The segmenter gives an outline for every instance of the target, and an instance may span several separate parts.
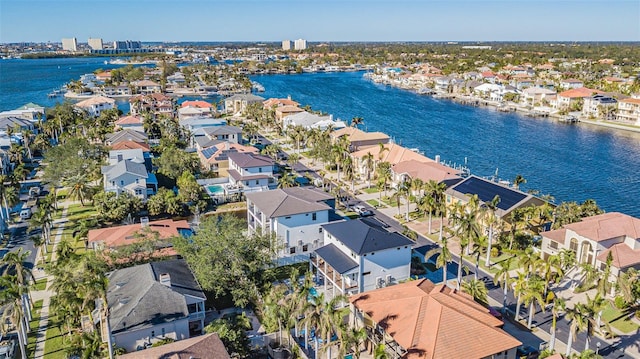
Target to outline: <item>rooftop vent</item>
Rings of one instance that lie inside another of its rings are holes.
[[[159,277],[159,282],[164,285],[170,287],[171,287],[171,281],[170,274],[168,273],[161,273]]]

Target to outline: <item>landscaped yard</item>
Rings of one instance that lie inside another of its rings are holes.
[[[629,318],[634,314],[629,314],[618,309],[609,301],[607,306],[602,313],[602,320],[608,322],[611,326],[624,333],[628,333],[635,332],[640,328],[640,325],[631,319]]]
[[[36,340],[36,335],[39,324],[41,314],[41,310],[43,305],[43,300],[39,300],[33,303],[32,314],[32,319],[29,324],[30,329],[30,333],[28,335],[28,340],[26,352],[27,352],[27,357],[32,357],[35,350]]]
[[[31,286],[30,290],[33,291],[41,291],[46,289],[47,279],[48,278],[41,278],[41,279]]]
[[[66,359],[67,356],[64,350],[64,335],[58,326],[58,323],[51,319],[50,318],[48,325],[46,333],[46,338],[44,351],[45,351],[44,357],[48,359]]]
[[[370,187],[372,188],[366,188],[360,189],[365,193],[369,194],[378,193],[379,191],[379,189],[375,186]]]
[[[380,202],[378,202],[378,201],[374,199],[370,199],[370,200],[365,201],[372,206],[376,208],[378,208],[380,204]]]

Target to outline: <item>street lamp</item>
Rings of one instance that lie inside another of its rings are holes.
[[[599,350],[601,345],[601,342],[597,342],[596,345],[596,350],[595,354],[597,355],[599,354]]]

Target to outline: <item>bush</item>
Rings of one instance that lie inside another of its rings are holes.
[[[614,304],[616,308],[622,310],[626,308],[627,307],[627,303],[626,302],[622,296],[616,296],[614,300]]]
[[[500,252],[499,248],[496,247],[492,247],[491,250],[491,257],[493,257],[494,258],[499,256],[500,254]]]

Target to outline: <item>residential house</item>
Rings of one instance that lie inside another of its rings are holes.
[[[337,142],[339,138],[345,136],[349,142],[350,151],[357,151],[378,146],[381,144],[387,145],[390,140],[389,136],[381,132],[366,132],[351,126],[334,131],[330,133],[331,139],[333,143]]]
[[[197,117],[210,117],[215,114],[215,110],[213,106],[209,103],[204,101],[186,101],[181,104],[181,107],[178,111],[178,116],[179,120],[183,120],[188,118]]]
[[[142,80],[140,81],[134,82],[133,85],[136,91],[136,93],[144,95],[153,94],[158,94],[162,92],[162,88],[160,84],[154,82],[149,80]]]
[[[564,89],[575,89],[582,88],[584,85],[583,81],[575,79],[566,79],[560,81],[559,86]]]
[[[150,150],[150,146],[146,143],[142,142],[138,142],[127,140],[123,141],[121,141],[110,145],[109,148],[112,150],[136,149],[140,149],[144,152],[149,152]]]
[[[105,71],[95,74],[95,80],[99,82],[103,83],[112,79],[112,76],[111,71]]]
[[[337,294],[352,295],[399,283],[409,278],[410,272],[411,253],[414,242],[400,233],[388,231],[385,225],[373,218],[362,218],[346,221],[326,224],[322,226],[324,233],[324,245],[315,250],[311,258],[311,263],[317,276],[323,284],[323,289],[328,299]]]
[[[598,90],[582,87],[578,88],[575,88],[561,92],[557,96],[556,107],[562,109],[562,108],[578,110],[581,111],[583,103],[585,98],[590,97],[597,94],[603,94],[603,92]]]
[[[594,266],[598,271],[603,272],[606,266],[607,259],[610,254],[612,259],[610,281],[615,283],[618,276],[630,268],[640,269],[640,219],[618,212],[611,212],[585,218],[578,222],[565,225],[562,228],[541,233],[542,239],[541,251],[543,259],[547,260],[550,255],[558,254],[562,249],[574,251],[578,265],[588,263]]]
[[[443,183],[448,187],[462,180],[462,172],[434,161],[428,162],[424,162],[413,159],[411,160],[403,161],[396,164],[391,167],[392,177],[392,185],[396,186],[400,183],[409,180],[419,179],[426,183],[432,180],[438,183]]]
[[[113,165],[102,166],[101,171],[103,175],[103,184],[105,192],[114,192],[118,195],[125,192],[137,197],[145,202],[149,196],[155,194],[158,188],[158,182],[154,174],[147,171],[144,159],[135,158],[130,160],[123,160]]]
[[[247,106],[254,103],[262,103],[265,99],[259,96],[251,94],[237,94],[232,96],[225,99],[225,112],[229,114],[235,114],[240,113],[246,110]]]
[[[222,142],[226,142],[238,144],[242,144],[242,129],[238,127],[233,126],[221,125],[223,126],[206,127],[194,129],[191,133],[192,141],[192,145],[196,147],[199,150],[210,147]]]
[[[276,121],[282,121],[283,119],[293,115],[295,115],[299,113],[306,113],[306,111],[296,106],[286,105],[287,106],[282,106],[276,107],[274,111],[275,113],[275,117]]]
[[[448,188],[445,192],[447,206],[452,206],[457,203],[467,204],[472,196],[477,195],[482,204],[490,202],[497,196],[500,198],[495,214],[497,218],[509,224],[511,223],[511,219],[510,214],[515,210],[533,206],[538,207],[548,203],[533,195],[508,186],[472,175],[454,185]],[[535,222],[534,225],[538,226],[548,225],[548,223],[541,223]]]
[[[122,348],[129,352],[145,349],[160,341],[170,338],[178,341],[202,334],[204,324],[206,296],[185,261],[181,259],[169,260],[149,263],[116,270],[107,275],[109,283],[107,290],[108,316],[114,346]]]
[[[618,110],[616,114],[618,121],[626,122],[640,126],[640,98],[629,98],[618,101]]]
[[[443,285],[436,285],[427,279],[422,279],[399,284],[393,287],[377,289],[349,297],[351,311],[349,323],[354,323],[356,328],[364,328],[367,333],[367,338],[373,348],[384,343],[385,352],[392,359],[517,359],[517,349],[522,343],[503,330],[504,322],[490,314],[489,309],[477,303],[467,294]]]
[[[127,129],[139,132],[144,132],[143,119],[139,116],[134,116],[130,115],[128,116],[124,116],[119,118],[115,123],[115,130],[120,130]]]
[[[493,84],[494,83],[496,82],[496,75],[491,71],[485,71],[481,73],[481,78],[486,81]]]
[[[393,166],[402,162],[413,160],[420,162],[434,162],[433,160],[415,151],[393,143],[387,143],[387,144],[368,147],[352,153],[351,156],[354,160],[355,167],[360,174],[366,176],[367,172],[366,163],[365,159],[370,153],[373,157],[374,163],[387,162],[392,166]]]
[[[34,122],[27,120],[23,118],[15,117],[5,117],[0,119],[0,131],[5,134],[9,131],[12,131],[17,134],[22,131],[28,130],[33,131],[35,130],[35,126]]]
[[[542,106],[546,102],[548,102],[548,97],[557,95],[557,91],[541,87],[529,87],[521,91],[522,98],[522,102],[530,106]]]
[[[264,109],[270,109],[287,106],[292,106],[296,107],[299,106],[299,102],[294,101],[289,97],[287,98],[270,98],[264,101],[263,102]]]
[[[203,359],[207,358],[226,359],[231,358],[217,333],[210,333],[204,335],[174,342],[130,353],[119,355],[117,359]]]
[[[120,85],[118,86],[105,86],[101,87],[100,91],[104,96],[111,97],[127,97],[132,95],[131,88],[128,86],[124,85]]]
[[[202,168],[213,173],[218,177],[228,177],[229,162],[228,153],[249,153],[258,154],[258,149],[252,146],[245,146],[240,144],[227,142],[222,142],[212,146],[197,150],[198,157]]]
[[[330,222],[331,214],[335,207],[335,197],[315,188],[293,187],[246,194],[247,202],[247,216],[249,232],[273,233],[278,239],[283,248],[278,254],[280,258],[288,257],[296,262],[308,260],[311,253],[322,245],[324,237],[321,226]]]
[[[123,130],[106,135],[105,143],[108,147],[124,141],[130,141],[140,143],[148,143],[148,136],[143,132],[139,132],[134,130],[128,129],[123,129]]]
[[[324,123],[326,129],[330,126],[334,126],[342,128],[346,126],[342,121],[333,121],[333,115],[323,116],[303,111],[284,117],[282,120],[283,129],[286,131],[288,129],[299,126],[308,129],[314,128],[319,128],[318,123]]]
[[[94,117],[98,117],[103,110],[116,109],[115,100],[107,97],[101,96],[95,96],[88,99],[78,102],[74,106],[85,111],[86,111],[88,115]]]
[[[46,120],[45,108],[37,104],[30,102],[14,110],[0,112],[0,118],[11,117],[17,117],[28,120],[34,122],[41,120],[43,121]]]
[[[140,224],[133,224],[102,228],[89,230],[87,237],[88,239],[88,247],[96,251],[103,250],[111,250],[147,239],[158,239],[162,243],[157,243],[159,249],[163,250],[163,254],[177,255],[176,250],[164,251],[164,249],[172,248],[172,244],[169,240],[178,236],[187,236],[192,233],[188,222],[184,220],[175,221],[170,219],[151,221],[142,220]]]
[[[610,96],[602,94],[597,94],[592,96],[584,98],[584,101],[582,110],[582,114],[589,117],[593,117],[607,120],[611,120],[615,119],[615,114],[614,112],[617,107],[617,100]]]
[[[261,191],[270,189],[270,187],[275,187],[276,183],[273,172],[275,162],[269,157],[251,153],[228,153],[229,163],[229,168],[228,173],[231,186],[245,192]]]
[[[130,109],[130,115],[141,115],[146,113],[150,114],[152,118],[156,118],[161,115],[165,115],[173,118],[175,117],[174,108],[174,101],[172,98],[160,93],[152,93],[148,94],[134,96],[129,99]]]
[[[133,149],[128,149],[110,150],[108,156],[108,165],[114,165],[121,161],[126,160],[131,160],[139,162],[138,160],[142,159],[144,162],[146,168],[149,173],[152,169],[152,156],[150,152],[146,151],[141,148],[137,148]]]

